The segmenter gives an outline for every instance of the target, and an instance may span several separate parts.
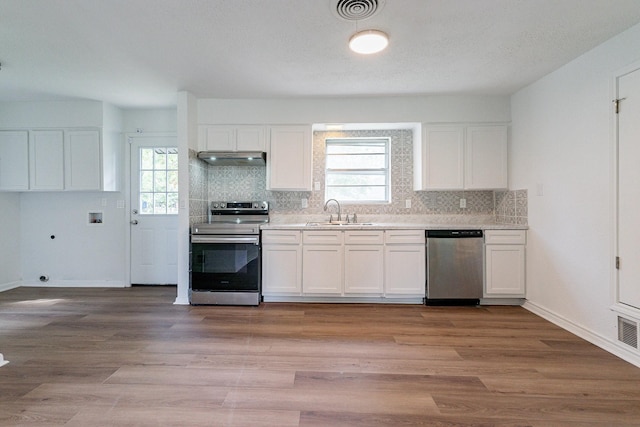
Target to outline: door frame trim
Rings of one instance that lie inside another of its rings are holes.
[[[137,138],[172,137],[176,138],[176,146],[178,146],[177,141],[177,132],[130,132],[124,134],[124,139],[123,143],[124,147],[124,186],[123,190],[125,203],[126,215],[125,252],[125,282],[126,287],[132,287],[131,276],[131,229],[130,222],[132,219],[131,208],[132,204],[131,197],[131,151],[132,139]]]
[[[636,61],[612,73],[610,81],[610,96],[611,100],[610,113],[610,186],[611,196],[610,201],[611,227],[610,252],[612,256],[609,262],[611,275],[610,280],[610,309],[621,314],[632,315],[635,319],[640,319],[640,311],[619,301],[619,271],[616,267],[616,259],[619,255],[619,179],[619,134],[618,130],[619,126],[619,116],[615,111],[614,102],[619,96],[619,79],[634,72],[640,71],[640,61]]]

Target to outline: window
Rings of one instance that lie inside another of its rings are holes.
[[[340,138],[340,139],[326,139],[325,200],[333,198],[340,201],[362,203],[390,203],[389,178],[389,138]]]
[[[146,147],[140,149],[140,188],[139,213],[145,215],[155,215],[178,214],[178,152],[176,148],[172,147]]]

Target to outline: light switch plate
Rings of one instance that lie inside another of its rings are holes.
[[[465,198],[461,198],[460,201],[460,207],[461,209],[465,209],[466,207],[466,200]]]
[[[411,199],[406,199],[405,202],[405,207],[406,209],[410,209],[411,207]]]
[[[306,198],[302,198],[301,201],[301,207],[304,208],[308,208],[308,199]]]

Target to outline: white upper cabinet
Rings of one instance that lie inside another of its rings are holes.
[[[466,128],[465,157],[465,189],[507,189],[507,126],[476,126]]]
[[[436,125],[422,127],[422,140],[414,145],[414,191],[429,190],[497,189],[507,188],[507,127],[503,125],[469,126],[447,126]]]
[[[29,150],[30,158],[30,190],[64,190],[64,139],[62,130],[51,130],[49,131],[34,131],[30,132]]]
[[[119,184],[119,168],[121,153],[121,137],[118,133],[111,135],[97,129],[79,130],[67,129],[0,131],[0,191],[117,191]]]
[[[245,125],[241,126],[225,125],[201,125],[199,128],[199,138],[198,145],[200,151],[266,151],[265,127],[258,125]]]
[[[446,127],[429,127],[423,129],[423,140],[420,148],[420,142],[416,140],[417,152],[415,157],[420,166],[414,170],[419,179],[413,183],[419,185],[416,190],[428,189],[432,190],[449,189],[462,189],[464,184],[464,171],[463,167],[464,155],[464,127]]]
[[[267,159],[267,190],[274,191],[312,191],[312,143],[311,126],[302,125],[300,126],[273,126],[269,128],[269,139]]]
[[[86,131],[69,131],[65,133],[65,190],[102,190],[102,170],[100,134],[97,130],[88,130]]]
[[[28,145],[29,139],[27,131],[0,131],[0,191],[21,191],[28,190],[29,186],[29,150]]]

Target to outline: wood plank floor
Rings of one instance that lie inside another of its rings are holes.
[[[0,351],[10,363],[0,369],[0,425],[8,426],[320,426],[640,426],[640,370],[519,307],[429,307],[414,305],[289,304],[266,303],[258,307],[173,306],[176,292],[174,287],[136,287],[127,289],[72,289],[20,288],[0,293]]]

